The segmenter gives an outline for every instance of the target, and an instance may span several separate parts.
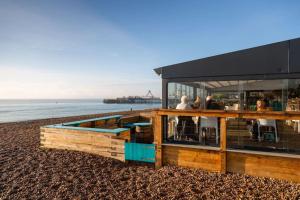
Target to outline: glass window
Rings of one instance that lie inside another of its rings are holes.
[[[261,119],[247,119],[227,118],[227,149],[238,149],[259,151],[272,152],[285,153],[296,154],[300,154],[300,120],[283,120]]]
[[[186,96],[188,100],[188,104],[194,109],[215,109],[220,110],[229,109],[238,110],[240,106],[241,100],[241,93],[239,89],[239,81],[211,81],[207,82],[176,82],[168,84],[168,108],[175,108],[181,101],[181,96]]]
[[[176,108],[177,104],[179,104],[182,96],[187,96],[189,102],[187,103],[191,104],[193,99],[194,99],[196,93],[194,93],[194,89],[197,89],[187,83],[186,84],[176,83],[169,83],[168,86],[168,108]]]
[[[288,82],[287,102],[286,103],[286,111],[300,111],[300,79],[289,79]]]
[[[201,145],[218,147],[220,142],[220,129],[219,125],[220,125],[218,117],[203,117],[199,116],[195,117],[189,116],[168,116],[168,130],[167,134],[165,134],[164,138],[164,142],[168,143],[179,144]]]
[[[182,82],[173,82],[168,84],[168,108],[175,109],[181,102],[182,96],[186,96],[186,103],[189,106],[180,106],[177,108],[186,109],[205,109],[228,110],[263,111],[300,111],[300,79],[280,79],[276,80],[243,80],[221,81],[204,81]],[[288,120],[284,121],[278,120],[254,119],[238,119],[230,118],[226,120],[228,125],[227,144],[230,149],[241,149],[280,152],[299,154],[300,150],[300,120]],[[219,146],[219,138],[220,124],[218,118],[192,117],[168,116],[168,130],[164,137],[164,142],[215,146]]]
[[[243,97],[243,101],[241,105],[242,110],[257,111],[261,111],[265,110],[272,111],[283,111],[286,104],[287,98],[287,91],[288,83],[286,79],[280,80],[255,80],[239,81],[240,88],[241,94]]]
[[[189,105],[192,105],[198,98],[200,102],[200,106],[195,108],[204,109],[229,110],[241,110],[258,111],[262,110],[277,111],[284,111],[286,110],[291,111],[296,110],[294,111],[300,110],[300,80],[296,79],[281,79],[277,80],[238,80],[229,81],[183,82],[174,82],[168,84],[168,108],[176,108],[177,104],[179,104],[182,96],[187,96]],[[260,107],[256,107],[258,103]]]

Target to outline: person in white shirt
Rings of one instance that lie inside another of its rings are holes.
[[[188,103],[188,97],[186,96],[182,96],[181,99],[181,103],[176,106],[176,109],[183,110],[188,110],[192,109],[190,105]]]
[[[179,135],[179,139],[187,140],[194,139],[195,126],[194,122],[190,116],[178,116],[177,119],[178,124],[177,125],[177,131]],[[181,99],[181,103],[177,105],[176,109],[183,110],[190,110],[193,108],[188,104],[188,100],[187,96],[182,96]]]

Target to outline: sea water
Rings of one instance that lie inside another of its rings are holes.
[[[28,120],[43,119],[61,117],[73,116],[104,113],[121,111],[138,110],[152,108],[158,108],[162,106],[159,104],[104,104],[101,99],[86,99],[82,100],[74,99],[70,100],[70,99],[49,99],[47,100],[0,100],[0,123],[7,122],[24,121]]]

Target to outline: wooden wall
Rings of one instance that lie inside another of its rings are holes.
[[[80,124],[79,123],[79,127],[92,127],[92,122],[85,122]]]
[[[295,158],[281,157],[276,156],[260,155],[244,153],[231,152],[227,152],[227,171],[232,172],[253,175],[253,176],[268,177],[289,180],[289,181],[300,182],[300,159]]]
[[[220,172],[221,170],[221,157],[219,151],[209,150],[191,148],[172,146],[162,146],[162,151],[163,165],[175,165],[185,167],[189,167],[202,169],[215,172]]]
[[[125,161],[124,149],[125,147],[125,140],[121,138],[117,138],[112,136],[112,134],[107,133],[103,133],[88,131],[71,130],[67,129],[42,127],[41,130],[40,139],[41,143],[41,147],[48,148],[64,149],[71,150],[80,151],[97,154],[102,156],[109,157],[123,161]],[[126,135],[126,133],[123,134]]]
[[[300,182],[300,159],[294,158],[275,156],[252,154],[247,153],[231,152],[226,152],[226,161],[225,163],[227,172],[231,172],[245,174],[262,177],[267,177],[281,179],[296,182]],[[222,151],[211,150],[174,146],[162,145],[162,157],[163,161],[162,165],[174,165],[178,166],[196,168],[214,172],[222,172],[223,168],[222,163]]]
[[[117,121],[119,121],[115,118],[107,120],[100,120],[95,122],[91,122],[92,128],[96,127],[97,128],[117,128]]]

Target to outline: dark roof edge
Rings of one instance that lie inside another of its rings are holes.
[[[215,55],[201,58],[200,59],[196,59],[188,61],[185,61],[173,64],[160,67],[154,69],[155,72],[159,75],[163,74],[162,73],[163,68],[170,67],[174,66],[175,65],[183,64],[191,62],[198,61],[204,59],[215,58],[213,57],[224,56],[230,54],[232,54],[248,50],[253,49],[270,45],[272,45],[285,42],[291,42],[289,41],[300,39],[300,37],[295,38],[282,41],[266,44],[253,47],[243,49],[229,52]]]
[[[161,75],[162,73],[162,67],[157,68],[153,69],[157,75]]]

